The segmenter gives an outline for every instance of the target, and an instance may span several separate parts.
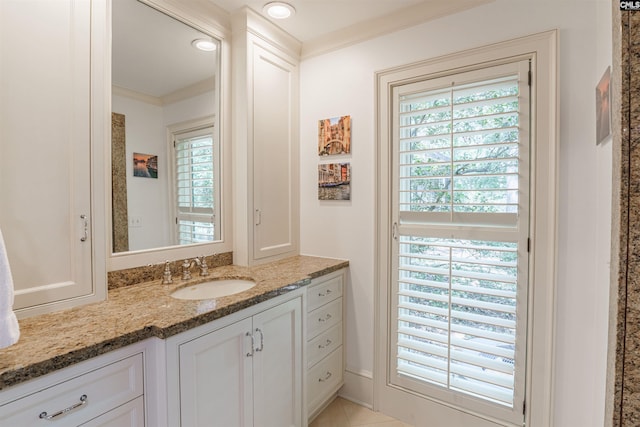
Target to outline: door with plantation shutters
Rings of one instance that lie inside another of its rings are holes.
[[[529,59],[465,72],[393,87],[392,99],[392,238],[388,373],[390,385],[440,402],[509,423],[522,425],[525,383],[528,277],[529,204]]]

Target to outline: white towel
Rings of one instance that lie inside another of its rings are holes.
[[[0,349],[14,344],[18,341],[20,334],[18,322],[13,310],[14,296],[14,286],[5,246],[1,230],[0,231]]]

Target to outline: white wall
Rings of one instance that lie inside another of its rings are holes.
[[[165,246],[169,246],[169,198],[166,132],[164,126],[163,107],[146,103],[122,96],[114,96],[112,100],[112,111],[125,115],[127,193],[128,213],[129,220],[135,217],[141,218],[140,226],[129,227],[129,247],[131,251]],[[137,153],[158,155],[158,179],[133,177],[133,162],[132,157],[134,152]]]
[[[173,224],[171,216],[172,186],[169,180],[171,166],[168,162],[170,150],[167,139],[167,127],[176,124],[213,115],[215,111],[215,91],[208,91],[194,97],[162,106],[154,105],[123,96],[114,95],[112,99],[112,111],[125,115],[128,216],[141,218],[141,226],[129,227],[129,250],[132,251],[173,245]],[[134,152],[138,153],[158,155],[158,179],[134,177],[132,156]]]
[[[498,0],[493,3],[454,16],[441,19],[303,61],[301,65],[300,163],[301,179],[301,253],[350,259],[350,282],[347,291],[347,380],[359,384],[348,384],[347,390],[356,399],[371,404],[371,380],[374,364],[374,264],[375,162],[374,71],[552,29],[559,29],[560,39],[560,134],[558,238],[557,326],[555,368],[555,426],[602,426],[605,396],[610,223],[611,143],[595,146],[595,86],[606,66],[611,63],[610,2],[575,0]],[[316,152],[317,120],[341,115],[352,115],[352,200],[348,202],[319,202],[316,187],[318,157]]]

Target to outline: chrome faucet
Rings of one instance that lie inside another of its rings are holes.
[[[185,260],[182,265],[182,280],[189,280],[192,278],[190,268],[195,264],[200,267],[200,276],[209,276],[208,266],[206,262],[206,256],[197,257],[190,261],[189,260]]]

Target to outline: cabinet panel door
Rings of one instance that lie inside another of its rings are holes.
[[[253,425],[252,409],[253,405],[251,381],[251,375],[253,358],[246,354],[251,352],[250,338],[246,334],[251,331],[251,319],[246,319],[180,345],[179,355],[180,383],[180,418],[182,427],[227,427],[231,426],[248,427]]]
[[[0,5],[0,157],[0,220],[16,289],[15,308],[25,308],[93,293],[92,284],[90,185],[91,181],[90,125],[91,4],[89,0],[24,1],[18,0],[1,0]],[[86,215],[87,232],[85,240],[85,221],[80,215]]]
[[[255,426],[266,427],[285,427],[302,426],[302,341],[301,308],[300,298],[297,298],[254,316],[253,331],[255,337],[254,376],[254,414]]]
[[[254,45],[252,90],[254,107],[253,125],[254,153],[253,157],[255,222],[254,233],[254,260],[294,252],[297,248],[297,220],[296,216],[297,190],[296,127],[295,129],[297,71],[293,65],[259,46]]]

